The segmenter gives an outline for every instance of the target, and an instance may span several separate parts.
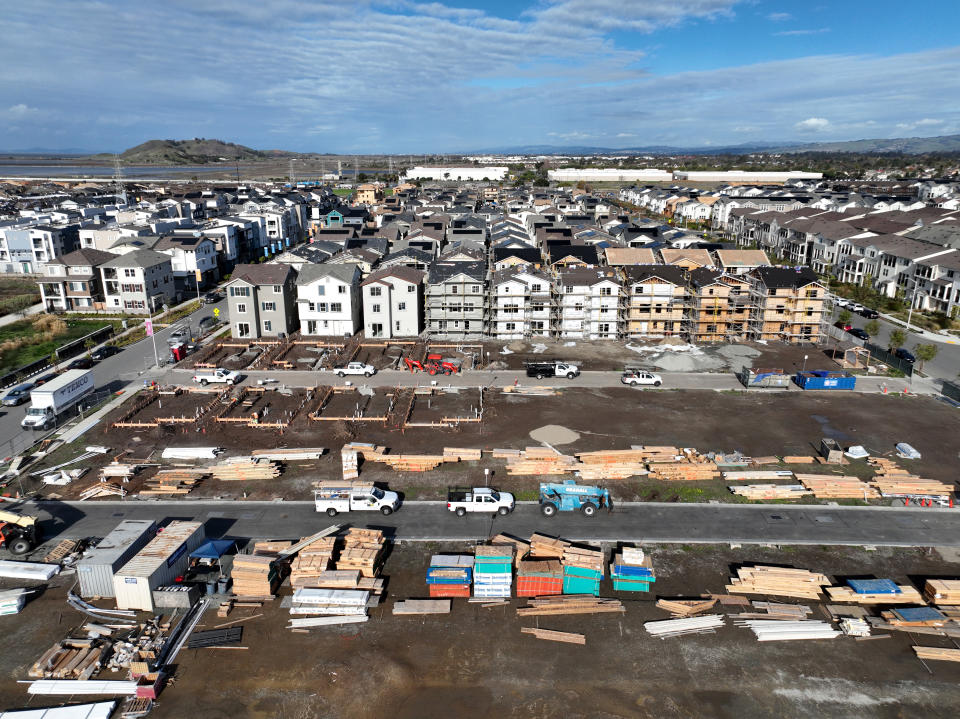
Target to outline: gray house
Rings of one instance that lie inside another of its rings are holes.
[[[299,325],[296,304],[296,271],[288,264],[264,264],[260,265],[240,264],[234,268],[231,280],[226,286],[232,337],[247,339],[288,335],[297,329]]]
[[[106,309],[132,314],[152,314],[165,303],[179,300],[175,287],[171,258],[167,255],[147,249],[137,249],[104,262],[99,265]]]

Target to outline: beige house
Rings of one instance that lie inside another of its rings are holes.
[[[807,267],[797,270],[790,268],[762,267],[750,274],[753,305],[751,315],[751,338],[757,340],[773,340],[793,343],[810,342],[815,343],[820,340],[820,327],[826,290],[813,270]]]
[[[688,291],[688,276],[686,271],[674,265],[651,265],[623,267],[625,304],[625,332],[628,337],[673,337],[686,336],[689,304]]]
[[[384,195],[382,188],[376,184],[369,183],[358,186],[355,193],[355,204],[365,204],[372,205],[382,202]]]
[[[692,248],[688,249],[681,249],[665,248],[660,250],[660,253],[664,264],[678,266],[688,270],[713,267],[714,263],[708,250]]]

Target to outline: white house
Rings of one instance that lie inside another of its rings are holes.
[[[409,337],[419,335],[423,328],[422,314],[423,288],[425,273],[406,266],[398,266],[380,270],[372,274],[361,283],[364,333],[367,338],[380,338]]]
[[[360,270],[354,265],[305,264],[301,269],[296,282],[297,290],[297,304],[302,335],[337,336],[347,336],[355,334],[361,325]]]
[[[605,339],[618,337],[621,285],[613,270],[586,267],[576,267],[559,272],[555,286],[559,299],[558,331],[561,338]]]
[[[542,271],[530,269],[506,269],[493,274],[491,282],[489,335],[498,339],[518,339],[528,336],[550,337],[551,329],[550,317],[551,307],[551,278]]]

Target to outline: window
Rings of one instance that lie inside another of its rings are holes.
[[[68,284],[71,291],[82,291],[86,289],[85,283],[79,282],[72,282]]]
[[[278,294],[282,292],[282,286],[280,285],[274,285],[273,288],[273,292]]]
[[[317,306],[317,311],[322,312],[327,312],[328,308],[328,307],[327,303],[319,303]]]
[[[140,284],[121,284],[121,291],[124,292],[136,293],[144,291],[144,286]]]
[[[398,311],[404,311],[406,308],[406,303],[404,302],[399,302],[397,306]]]
[[[276,302],[262,302],[261,307],[263,311],[276,311]]]
[[[232,286],[230,289],[230,297],[250,297],[250,287],[242,287]]]
[[[383,325],[380,323],[373,323],[371,326],[371,333],[373,337],[383,337]]]
[[[317,292],[318,296],[324,296],[325,294],[325,286],[321,285],[317,285]]]
[[[471,288],[471,292],[475,294],[480,292],[480,286],[478,285],[472,285]]]
[[[818,294],[817,290],[813,289],[815,290],[807,290],[805,294],[806,299],[807,298],[815,298],[819,295]],[[891,261],[890,265],[892,266],[893,264]]]
[[[401,325],[400,321],[396,321],[395,324],[395,330],[399,333],[401,329]]]
[[[308,305],[308,311],[310,312],[314,312],[316,307],[315,303],[309,302],[311,303],[307,303]]]
[[[238,314],[239,313],[246,313],[247,309],[246,308],[246,304],[244,303],[238,303],[236,306]]]
[[[566,284],[564,291],[566,293],[573,293],[573,286],[567,285]]]
[[[124,271],[124,275],[125,277],[129,277],[131,278],[136,277],[136,270],[131,268],[125,268]]]
[[[415,292],[416,290],[416,286],[412,285],[408,285],[407,290],[409,292]]]
[[[458,294],[459,292],[459,287],[454,285],[455,286],[451,286],[451,294]]]
[[[538,284],[532,284],[531,287],[531,291],[534,292],[540,292],[541,290],[541,284],[537,283]]]
[[[343,285],[339,285],[338,288],[338,294],[346,294],[347,288]]]
[[[244,338],[250,336],[250,327],[248,323],[237,323],[236,330],[238,338]]]
[[[373,304],[372,307],[372,312],[375,313],[380,313],[381,311],[381,305],[379,304]]]
[[[331,312],[338,313],[342,311],[342,303],[331,303]]]
[[[382,288],[378,286],[372,286],[370,289],[370,297],[378,297],[382,295]]]
[[[505,323],[505,327],[506,331],[514,331],[516,326],[514,322],[507,322],[509,323]]]
[[[268,332],[272,331],[272,322],[266,319],[263,323],[263,331]]]
[[[600,290],[600,295],[603,296],[611,296],[612,292],[612,288],[608,287],[601,287]]]

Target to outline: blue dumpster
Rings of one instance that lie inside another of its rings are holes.
[[[806,372],[798,372],[794,377],[794,381],[801,389],[808,390],[854,390],[856,381],[856,376],[846,372],[834,371],[815,370]]]

